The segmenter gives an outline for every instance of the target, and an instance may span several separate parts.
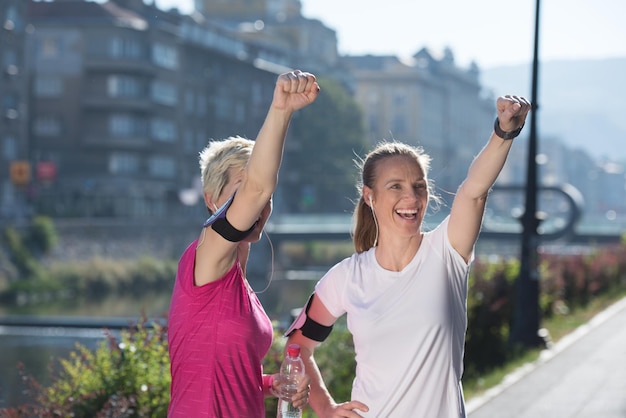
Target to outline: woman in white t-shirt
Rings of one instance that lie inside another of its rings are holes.
[[[467,278],[482,220],[488,193],[504,165],[513,139],[520,133],[531,105],[524,97],[506,95],[496,100],[497,116],[491,138],[471,164],[467,177],[456,193],[449,216],[430,232],[422,232],[421,227],[432,194],[428,174],[430,159],[421,149],[397,142],[383,142],[367,155],[361,166],[360,197],[354,211],[355,225],[353,239],[356,253],[333,267],[318,283],[306,306],[287,332],[289,343],[299,343],[311,384],[309,403],[319,417],[382,417],[457,418],[466,416],[461,382],[467,316],[466,312]],[[348,327],[353,336],[357,364],[351,402],[337,403],[326,388],[314,358],[314,350],[328,335],[335,321],[346,313]]]

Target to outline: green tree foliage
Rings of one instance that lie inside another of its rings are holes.
[[[352,198],[356,196],[355,183],[357,172],[353,160],[356,154],[361,156],[368,150],[361,109],[343,85],[331,79],[318,78],[321,89],[319,97],[314,105],[298,113],[291,128],[293,136],[297,141],[288,143],[288,151],[284,164],[285,168],[282,172],[285,177],[280,181],[285,192],[285,204],[290,212],[323,213],[334,213],[351,212],[353,205]]]
[[[32,221],[30,226],[28,235],[26,240],[27,246],[35,255],[47,254],[51,252],[57,244],[58,238],[57,231],[51,218],[44,216],[36,216]]]
[[[43,275],[43,271],[37,259],[32,254],[27,247],[24,238],[16,228],[12,227],[7,227],[4,231],[3,237],[6,245],[10,263],[14,266],[18,276],[14,279],[26,279],[24,280],[41,278]]]
[[[2,234],[0,241],[4,251],[1,251],[0,258],[6,263],[11,265],[2,268],[3,271],[13,271],[16,273],[10,277],[10,281],[40,279],[44,277],[44,272],[39,263],[39,257],[50,252],[56,244],[58,239],[56,230],[51,219],[43,216],[37,216],[31,222],[28,228],[20,229],[10,226],[6,227]]]

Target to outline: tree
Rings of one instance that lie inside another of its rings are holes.
[[[288,144],[281,181],[285,206],[289,212],[306,213],[340,213],[351,212],[356,195],[355,182],[358,173],[353,161],[356,155],[362,157],[368,146],[365,137],[362,110],[343,85],[337,81],[326,78],[317,78],[322,90],[315,104],[297,114],[290,129],[295,141]]]

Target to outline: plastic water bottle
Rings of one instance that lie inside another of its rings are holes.
[[[287,351],[287,355],[281,364],[279,377],[280,387],[278,403],[277,418],[302,418],[302,409],[293,406],[291,399],[297,391],[298,384],[305,373],[305,369],[304,364],[300,356],[300,346],[296,344],[289,344]]]

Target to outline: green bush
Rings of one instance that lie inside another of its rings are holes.
[[[144,319],[134,327],[122,331],[119,340],[111,334],[93,351],[79,344],[67,359],[61,359],[55,370],[56,374],[49,387],[43,388],[31,377],[27,378],[34,402],[4,412],[10,417],[116,417],[166,417],[169,401],[170,375],[167,345],[166,328],[157,323],[147,324]]]
[[[508,347],[509,325],[512,313],[513,285],[519,271],[519,261],[511,260],[496,264],[488,263],[477,260],[470,272],[468,287],[467,314],[468,318],[468,332],[466,333],[464,378],[472,378],[480,375],[496,365],[500,365],[507,361],[509,354]]]
[[[499,263],[491,263],[478,260],[474,264],[470,273],[467,305],[468,313],[468,330],[466,336],[465,367],[464,380],[473,380],[515,359],[524,353],[510,349],[509,342],[510,324],[512,320],[516,302],[515,283],[519,273],[519,261],[514,259]],[[619,292],[626,288],[626,242],[598,247],[592,251],[576,254],[559,254],[539,253],[539,272],[540,280],[539,306],[541,318],[546,319],[556,315],[566,315],[573,310],[585,307],[596,297],[603,294]]]

